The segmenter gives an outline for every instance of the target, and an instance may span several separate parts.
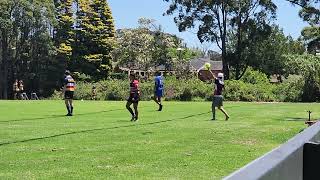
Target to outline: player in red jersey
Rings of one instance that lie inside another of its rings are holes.
[[[131,122],[132,121],[137,121],[138,119],[138,105],[140,98],[139,82],[135,75],[134,74],[130,74],[130,93],[129,97],[127,101],[126,107],[132,116]],[[129,107],[133,104],[134,112],[131,107]]]

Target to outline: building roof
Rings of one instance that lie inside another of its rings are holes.
[[[189,64],[192,71],[197,71],[201,69],[204,65],[206,63],[210,63],[211,65],[211,70],[219,71],[223,70],[223,65],[222,61],[219,61],[219,58],[215,58],[215,60],[212,60],[208,57],[204,57],[200,58],[196,58],[189,61]],[[132,63],[131,64],[129,63],[130,64],[125,64],[119,67],[122,70],[127,70],[125,71],[134,70],[144,70],[144,68],[139,66]],[[161,65],[154,67],[150,67],[149,70],[152,71],[156,70],[157,71],[165,71],[166,69],[165,65]],[[174,70],[170,67],[169,66],[167,70],[171,71]],[[187,62],[186,65],[188,65]]]
[[[190,61],[190,65],[193,69],[198,71],[199,70],[203,67],[205,63],[210,63],[211,65],[211,70],[216,70],[218,71],[223,69],[223,65],[222,61],[214,61],[209,59],[211,58],[206,58],[207,57],[203,58],[199,58],[193,59]]]

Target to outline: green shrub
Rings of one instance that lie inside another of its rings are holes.
[[[274,93],[279,101],[290,102],[298,102],[302,100],[303,89],[304,85],[304,80],[302,76],[295,75],[291,75],[286,79],[285,79],[283,83],[276,86]]]
[[[249,67],[246,71],[244,75],[242,76],[241,80],[246,83],[255,84],[269,83],[269,80],[267,75],[260,71],[254,70],[252,69],[254,68]]]
[[[73,78],[77,79],[77,81],[81,81],[88,82],[92,81],[92,77],[89,75],[82,73],[77,72],[73,72]]]
[[[305,87],[303,78],[300,76],[290,76],[281,84],[270,84],[264,74],[250,69],[241,80],[226,80],[224,94],[225,100],[230,101],[264,101],[268,102],[277,101],[287,101],[296,102],[302,100],[303,88]],[[201,101],[206,100],[211,101],[213,97],[214,85],[212,82],[203,82],[196,78],[186,79],[178,79],[175,77],[166,77],[164,80],[165,85],[164,98],[167,101],[175,100],[180,101],[193,101],[191,100]],[[77,82],[77,86],[75,94],[75,99],[84,99],[88,100],[92,98],[92,88],[95,84],[97,90],[97,94],[96,98],[99,100],[111,100],[122,101],[127,99],[129,94],[129,80],[113,79],[97,82],[98,83]],[[151,100],[154,94],[154,83],[155,82],[152,80],[140,82],[141,100]],[[61,99],[60,92],[55,91],[50,99]]]
[[[124,73],[111,73],[110,75],[110,79],[119,79],[124,80],[128,78],[128,75]]]

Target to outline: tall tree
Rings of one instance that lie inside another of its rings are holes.
[[[49,0],[36,0],[32,1],[24,0],[15,0],[13,1],[5,0],[0,2],[0,32],[1,46],[0,51],[1,57],[0,66],[1,72],[0,98],[8,99],[12,93],[12,86],[14,79],[22,79],[26,81],[29,86],[30,91],[37,91],[40,89],[34,89],[30,84],[33,75],[38,75],[39,78],[45,79],[46,77],[41,77],[41,73],[47,70],[52,55],[53,47],[51,43],[50,32],[49,30],[52,25],[54,20],[53,15],[53,2]]]
[[[302,4],[302,8],[299,13],[300,17],[305,21],[309,23],[310,27],[306,27],[302,30],[301,34],[304,40],[306,41],[308,49],[309,52],[315,54],[317,49],[320,49],[320,0],[315,0],[311,1],[307,1]]]
[[[206,41],[211,42],[215,42],[222,52],[222,57],[225,75],[227,79],[229,76],[229,63],[227,60],[227,40],[230,27],[236,28],[236,31],[238,39],[238,45],[237,50],[239,65],[241,60],[241,53],[244,48],[242,44],[243,38],[243,31],[247,28],[247,24],[252,21],[256,21],[262,18],[261,22],[267,22],[268,17],[273,17],[276,10],[275,4],[270,0],[230,0],[226,1],[222,0],[215,0],[211,1],[203,0],[195,1],[171,0],[163,0],[172,3],[166,13],[168,15],[173,15],[177,10],[178,14],[174,19],[180,31],[184,31],[188,29],[197,27],[197,32],[199,40],[202,42]]]
[[[257,31],[261,31],[261,33],[257,33],[256,35],[252,34],[248,35],[250,40],[246,42],[246,49],[243,53],[243,57],[245,61],[246,66],[251,66],[256,69],[258,69],[268,75],[278,74],[279,75],[284,75],[285,71],[284,72],[285,63],[282,57],[283,55],[292,54],[303,54],[305,51],[305,49],[302,42],[295,40],[291,37],[287,36],[283,33],[282,29],[275,25],[269,30],[272,33],[263,33],[263,30],[256,28]]]
[[[79,61],[84,65],[81,67],[73,67],[79,69],[86,74],[93,76],[96,79],[101,79],[106,78],[108,74],[112,69],[111,56],[110,52],[114,49],[115,43],[115,32],[114,23],[111,12],[107,2],[102,0],[90,0],[92,1],[79,0],[78,25],[79,26],[77,38],[80,42],[79,43],[81,51],[77,51],[79,55],[79,59],[75,59],[75,63]]]
[[[55,31],[54,38],[57,49],[58,55],[57,53],[57,58],[65,64],[65,68],[67,68],[71,61],[72,49],[72,44],[74,41],[74,35],[73,26],[75,22],[74,18],[73,17],[74,12],[73,11],[73,0],[54,0],[56,11],[57,27],[56,25]]]

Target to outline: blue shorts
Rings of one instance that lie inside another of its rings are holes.
[[[158,97],[163,97],[163,90],[159,90],[155,91],[155,96]]]

